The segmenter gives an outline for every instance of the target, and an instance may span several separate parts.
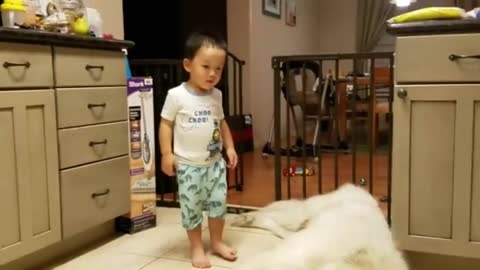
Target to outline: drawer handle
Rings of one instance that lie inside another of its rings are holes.
[[[104,102],[105,103],[94,104],[90,103],[88,104],[88,108],[91,109],[95,107],[106,107],[106,103]]]
[[[89,142],[89,146],[92,147],[96,145],[102,144],[106,144],[109,142],[107,141],[109,140],[105,139],[102,141],[91,141]]]
[[[480,55],[462,55],[452,54],[449,56],[449,60],[451,61],[455,61],[459,59],[480,59]]]
[[[109,194],[110,190],[108,189],[107,188],[104,192],[94,193],[91,195],[92,200],[93,199],[95,199],[97,197],[104,196],[108,194]]]
[[[29,68],[31,66],[30,62],[26,61],[28,62],[22,63],[15,63],[5,62],[3,63],[3,67],[6,68],[14,67],[23,66],[27,68]]]
[[[102,65],[91,65],[87,64],[85,67],[85,69],[89,71],[89,70],[94,69],[100,69],[102,71],[104,70],[104,66]]]
[[[402,88],[398,90],[397,95],[399,98],[404,99],[406,98],[408,94],[407,90],[406,90]]]

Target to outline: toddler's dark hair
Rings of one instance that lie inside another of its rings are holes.
[[[212,47],[221,49],[227,52],[227,45],[225,40],[221,36],[209,31],[196,31],[189,36],[186,41],[185,46],[184,53],[184,57],[188,59],[193,59],[198,51],[202,46]]]

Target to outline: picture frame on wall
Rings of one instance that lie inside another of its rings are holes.
[[[286,4],[286,9],[285,7],[286,12],[285,21],[286,19],[286,24],[290,26],[296,26],[296,0],[285,0]]]
[[[265,15],[276,18],[280,19],[281,17],[281,4],[282,0],[262,0],[262,13]]]

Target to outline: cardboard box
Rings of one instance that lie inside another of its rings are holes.
[[[116,223],[116,228],[121,231],[133,233],[156,226],[156,200],[155,159],[154,155],[155,151],[154,113],[153,102],[153,79],[150,77],[131,77],[127,82],[129,119],[130,167],[131,207],[130,213],[122,217],[117,218]]]

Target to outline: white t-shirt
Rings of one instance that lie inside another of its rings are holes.
[[[224,118],[224,114],[222,104],[222,92],[214,87],[210,92],[203,94],[196,93],[189,89],[187,83],[182,84],[169,90],[162,110],[161,117],[174,122],[174,130],[173,139],[174,143],[173,150],[177,162],[194,166],[210,166],[221,157],[221,152],[223,148],[221,133],[221,122]]]

